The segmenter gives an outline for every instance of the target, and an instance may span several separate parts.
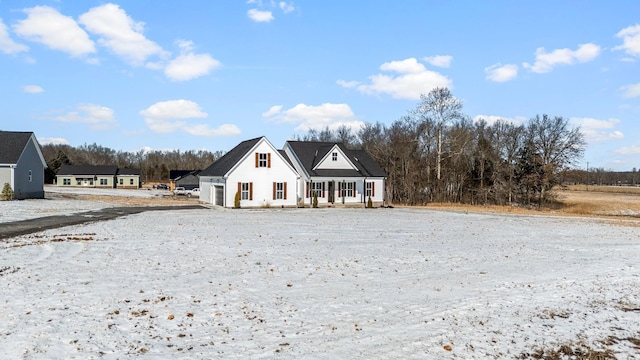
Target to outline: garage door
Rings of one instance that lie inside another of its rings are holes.
[[[215,190],[215,205],[222,206],[224,206],[224,187],[222,186],[214,186]]]

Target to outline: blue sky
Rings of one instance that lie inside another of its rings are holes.
[[[122,151],[155,150],[229,150],[240,141],[264,135],[278,148],[288,139],[307,130],[375,122],[392,123],[417,106],[420,94],[445,85],[464,103],[464,111],[470,118],[503,119],[520,123],[540,113],[564,117],[582,128],[589,145],[580,166],[620,170],[640,169],[640,1],[429,1],[419,0],[385,1],[172,1],[0,1],[0,94],[2,98],[0,130],[34,131],[41,143],[63,143],[75,146],[94,143]]]

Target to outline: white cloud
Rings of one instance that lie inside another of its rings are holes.
[[[500,121],[512,124],[517,126],[521,125],[525,123],[527,119],[523,116],[518,116],[511,118],[504,117],[500,116],[490,115],[478,115],[473,118],[473,122],[476,123],[480,121],[480,120],[484,120],[487,124],[487,125],[491,126],[497,122]]]
[[[632,84],[624,86],[622,86],[619,90],[623,91],[622,97],[627,98],[631,98],[640,97],[640,83],[636,83],[638,84]]]
[[[0,18],[0,51],[6,54],[14,54],[27,51],[30,49],[25,45],[19,44],[13,41],[9,36],[8,30],[6,26]]]
[[[107,107],[91,104],[78,105],[77,110],[53,117],[53,120],[62,122],[75,123],[89,124],[92,130],[104,130],[112,128],[116,126],[116,122],[114,116],[114,111]]]
[[[217,127],[213,128],[206,124],[199,124],[183,128],[183,130],[191,135],[197,136],[218,137],[222,137],[235,136],[241,133],[240,129],[236,125],[230,124],[223,124]]]
[[[169,133],[181,131],[197,136],[232,136],[240,134],[240,130],[236,125],[230,124],[223,124],[216,128],[211,127],[207,124],[190,124],[184,119],[203,118],[209,117],[207,113],[203,112],[198,104],[188,100],[181,99],[161,102],[156,103],[144,110],[140,111],[140,114],[145,117],[145,122],[150,130],[160,133]]]
[[[336,129],[341,126],[346,126],[351,128],[358,129],[363,125],[363,122],[357,119],[350,107],[346,104],[339,104],[325,103],[318,106],[299,104],[289,109],[282,111],[282,105],[273,106],[267,111],[262,114],[267,120],[279,123],[286,123],[296,125],[295,131],[307,131],[311,129],[321,130],[327,127],[331,129]]]
[[[430,64],[434,66],[440,67],[449,68],[452,60],[453,60],[453,57],[448,55],[436,55],[438,56],[426,57],[422,58],[422,61],[423,60]]]
[[[133,65],[138,66],[143,64],[150,57],[155,55],[163,57],[168,55],[159,45],[148,39],[143,35],[144,22],[136,22],[132,19],[117,5],[109,3],[91,9],[79,17],[79,22],[90,32],[100,36],[98,43],[107,48]]]
[[[567,48],[557,49],[547,54],[542,46],[535,51],[536,57],[535,64],[523,63],[523,67],[537,73],[546,73],[552,71],[555,66],[560,65],[571,65],[577,63],[581,63],[590,61],[596,58],[601,53],[601,48],[597,45],[591,43],[581,44],[576,51]]]
[[[42,145],[69,145],[69,141],[63,138],[37,138],[38,142]]]
[[[273,20],[274,20],[274,18],[271,11],[264,11],[256,9],[251,9],[247,11],[247,16],[252,20],[256,22],[269,22]]]
[[[401,61],[393,61],[385,63],[380,66],[380,70],[398,73],[398,75],[394,75],[376,74],[369,77],[370,83],[366,84],[357,85],[357,89],[361,92],[367,94],[387,94],[396,99],[408,99],[415,100],[419,99],[421,94],[425,94],[437,87],[451,87],[451,81],[445,76],[439,73],[432,71],[426,69],[424,65],[418,62],[416,58],[409,58]],[[354,87],[355,83],[342,80],[338,80],[338,84],[344,87]]]
[[[486,74],[487,74],[486,78],[491,81],[498,82],[504,82],[509,81],[517,77],[518,73],[518,66],[513,64],[509,64],[503,65],[500,63],[498,63],[484,69]]]
[[[209,74],[212,70],[221,66],[220,62],[207,54],[194,54],[190,53],[181,55],[168,63],[164,70],[165,75],[170,79],[176,81],[184,81],[189,80]]]
[[[345,88],[352,88],[357,86],[361,84],[360,83],[356,81],[351,81],[337,80],[336,83],[341,86]]]
[[[616,34],[616,37],[623,39],[623,44],[619,46],[613,48],[613,50],[624,50],[628,54],[633,56],[640,57],[640,24],[635,25],[627,27],[622,30]]]
[[[278,114],[280,113],[283,107],[282,105],[275,105],[277,106],[273,106],[267,111],[262,114],[263,117],[267,117],[267,118]]]
[[[80,28],[73,18],[62,15],[56,10],[47,6],[37,6],[23,10],[28,14],[26,19],[20,21],[13,26],[14,31],[20,36],[29,40],[40,43],[50,48],[69,53],[72,57],[77,57],[96,52],[93,41],[91,41],[87,33]]]
[[[174,100],[159,102],[156,103],[144,110],[140,111],[140,114],[148,118],[157,119],[177,119],[200,118],[205,118],[209,115],[202,111],[200,107],[197,103],[187,100],[181,99],[179,100]]]
[[[633,146],[624,147],[614,150],[613,152],[617,154],[626,155],[640,155],[640,145],[631,145]]]
[[[25,85],[27,86],[23,86],[23,92],[28,93],[35,94],[44,92],[44,90],[42,87],[35,85]]]
[[[290,2],[289,4],[285,2],[279,2],[279,6],[282,11],[286,14],[291,12],[295,10],[295,7]]]
[[[621,121],[618,119],[612,118],[605,120],[590,118],[571,117],[569,121],[573,124],[580,127],[581,131],[585,137],[585,140],[590,144],[592,144],[606,141],[619,140],[624,138],[624,134],[620,131],[615,129],[616,125]]]

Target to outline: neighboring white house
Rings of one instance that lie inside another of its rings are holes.
[[[288,141],[282,150],[277,150],[264,136],[242,142],[200,173],[200,201],[226,207],[234,207],[234,198],[236,193],[240,194],[242,207],[290,207],[302,205],[310,206],[316,192],[319,206],[328,206],[333,204],[356,205],[365,205],[370,197],[375,207],[384,204],[384,186],[386,174],[365,150],[350,150],[339,143],[295,141]]]
[[[84,187],[107,188],[116,188],[135,189],[140,188],[141,184],[140,179],[140,173],[139,169],[119,168],[115,166],[87,165],[75,165],[63,164],[56,174],[56,185],[62,187]]]
[[[237,192],[240,196],[240,207],[297,207],[297,187],[299,175],[284,154],[276,149],[264,136],[242,142],[200,173],[200,200],[209,203],[225,207],[234,207],[234,200]]]
[[[299,197],[307,204],[312,204],[314,193],[317,194],[318,205],[343,204],[366,204],[370,197],[374,206],[380,206],[384,204],[385,198],[385,181],[387,174],[365,150],[355,150],[347,149],[342,143],[303,141],[286,141],[284,151],[291,160],[294,166],[300,175],[299,190]]]
[[[44,170],[47,166],[40,147],[33,132],[18,132],[0,131],[0,191],[6,182],[9,184],[14,192],[14,198],[18,199],[37,198],[44,198]]]

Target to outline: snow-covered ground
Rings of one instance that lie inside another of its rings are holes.
[[[148,198],[156,198],[165,196],[169,196],[173,193],[169,190],[149,189],[117,189],[103,188],[81,187],[61,187],[49,185],[45,187],[45,193],[70,194],[95,195],[102,196],[116,196],[125,197]]]
[[[615,351],[618,358],[640,358],[640,350],[631,342],[640,336],[640,228],[591,219],[458,213],[409,209],[276,209],[244,210],[205,209],[147,212],[110,221],[57,229],[0,242],[0,359],[67,359],[184,358],[381,359],[514,358],[537,349],[553,349],[568,343]]]
[[[0,223],[24,220],[53,215],[68,215],[80,212],[98,210],[104,208],[116,206],[123,206],[123,204],[116,204],[106,201],[88,201],[64,196],[67,195],[92,195],[113,197],[115,196],[129,198],[160,198],[170,196],[171,192],[167,190],[144,190],[83,188],[68,188],[53,186],[45,186],[45,199],[32,199],[16,201],[0,201]]]

